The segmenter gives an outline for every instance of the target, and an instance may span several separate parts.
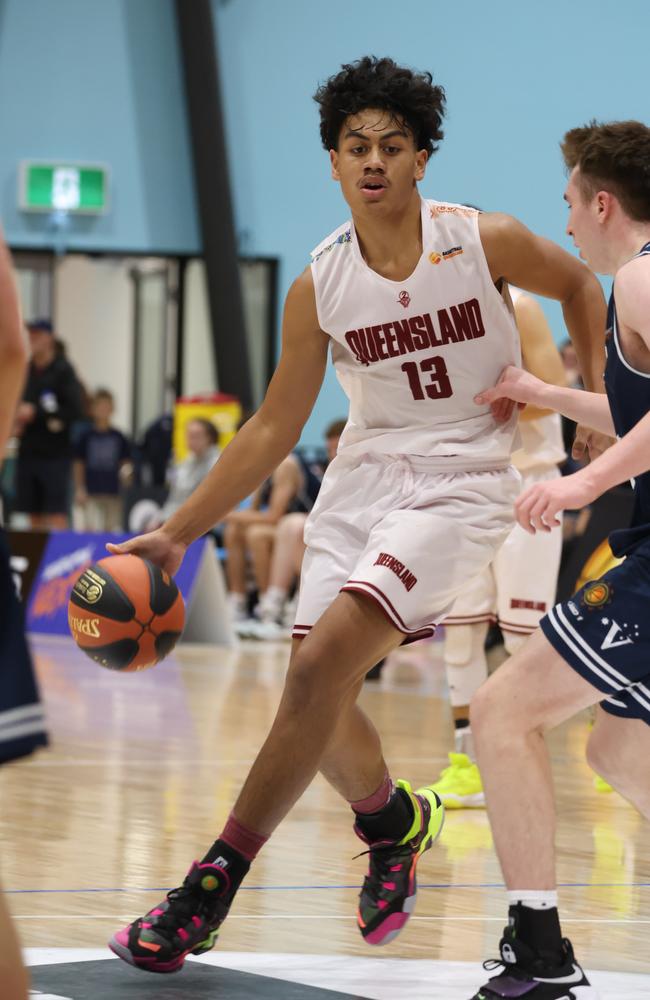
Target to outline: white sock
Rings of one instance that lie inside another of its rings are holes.
[[[521,904],[530,909],[541,911],[558,907],[558,890],[552,891],[523,890],[508,891],[508,895],[509,905],[514,905]]]
[[[465,754],[475,763],[475,753],[473,737],[470,725],[462,728],[456,728],[454,736],[455,740],[455,752]]]
[[[275,620],[279,619],[286,596],[286,591],[282,588],[273,586],[268,588],[264,593],[260,601],[260,617],[264,620]]]
[[[246,616],[247,603],[245,595],[231,591],[228,595],[228,602],[231,614],[234,620],[239,621],[243,620]]]

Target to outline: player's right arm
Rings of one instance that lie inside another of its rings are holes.
[[[169,572],[176,572],[188,544],[209,530],[264,481],[297,444],[303,427],[315,403],[325,372],[329,339],[319,326],[311,270],[307,269],[292,285],[285,303],[281,357],[261,407],[233,439],[203,482],[162,527],[148,535],[139,536],[121,545],[108,545],[111,552],[137,554],[152,560]]]
[[[492,404],[501,399],[508,399],[518,403],[528,404],[540,409],[556,411],[572,420],[615,438],[615,431],[608,399],[606,395],[552,385],[515,366],[508,366],[502,373],[498,382],[494,387],[482,391],[473,400],[479,405]]]
[[[26,340],[23,330],[18,297],[9,253],[0,235],[0,465],[4,457],[7,442],[10,436],[18,403],[22,393],[28,355]]]

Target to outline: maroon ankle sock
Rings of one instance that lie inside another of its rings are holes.
[[[269,838],[256,833],[246,827],[237,820],[232,812],[227,821],[224,829],[219,839],[223,841],[251,863]]]

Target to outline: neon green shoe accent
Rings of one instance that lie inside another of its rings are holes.
[[[214,946],[218,937],[219,932],[217,928],[209,934],[207,938],[194,949],[191,954],[198,955],[211,950]]]
[[[454,809],[471,808],[484,808],[485,800],[481,777],[478,767],[466,754],[458,753],[449,753],[450,765],[443,770],[438,781],[431,786],[440,798],[446,808]]]
[[[419,805],[414,802],[415,798],[412,787],[408,781],[399,778],[396,782],[396,787],[405,791],[413,803],[414,818],[411,826],[405,836],[399,841],[399,845],[405,844],[412,840],[420,831],[421,827],[421,811]]]
[[[422,836],[417,851],[418,856],[430,848],[441,833],[444,823],[444,807],[430,786],[426,786],[419,789],[414,793],[409,782],[398,778],[395,786],[406,791],[413,803],[414,809],[414,820],[406,835],[399,842],[398,846],[412,842],[418,835]],[[430,814],[426,831],[422,830],[422,808],[418,801],[418,797],[425,797],[430,806]]]
[[[602,794],[609,794],[614,792],[614,788],[603,778],[599,775],[595,773],[594,775],[593,784],[596,791]]]

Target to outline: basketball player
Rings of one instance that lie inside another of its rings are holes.
[[[485,641],[490,621],[496,619],[503,634],[506,652],[511,656],[536,629],[542,616],[554,604],[562,547],[561,532],[542,533],[532,536],[516,525],[491,565],[476,579],[468,582],[445,621],[444,657],[455,729],[455,752],[449,754],[449,764],[433,787],[447,808],[482,808],[485,802],[480,773],[476,763],[469,713],[471,699],[488,675]],[[512,455],[513,466],[521,473],[523,489],[535,482],[553,480],[560,476],[558,465],[566,459],[559,414],[527,405],[519,417],[520,446]],[[510,291],[521,341],[523,364],[526,370],[548,383],[566,385],[562,360],[540,304],[532,297],[513,287]]]
[[[636,505],[631,528],[614,532],[609,540],[615,555],[627,558],[599,581],[587,583],[573,598],[554,607],[541,622],[541,630],[479,690],[472,704],[472,724],[493,832],[510,897],[509,925],[501,942],[502,972],[479,990],[474,1000],[529,996],[535,1000],[582,999],[596,997],[562,933],[558,916],[554,848],[555,817],[550,762],[543,734],[589,705],[600,705],[586,753],[592,767],[650,819],[650,689],[648,602],[650,590],[650,127],[631,121],[577,127],[565,135],[562,150],[570,175],[565,195],[569,208],[568,232],[593,270],[615,276],[607,321],[605,383],[608,396],[548,385],[520,370],[507,368],[496,388],[477,395],[477,404],[500,403],[504,398],[553,409],[621,440],[587,467],[561,480],[534,485],[522,494],[516,504],[517,521],[526,532],[549,532],[557,526],[560,510],[586,506],[611,487],[633,478]]]
[[[366,672],[400,643],[431,635],[466,581],[487,566],[511,529],[518,477],[508,464],[516,420],[513,403],[506,405],[497,424],[489,406],[476,408],[472,397],[508,364],[519,364],[518,330],[499,290],[505,281],[560,300],[584,369],[594,384],[598,372],[597,337],[606,309],[600,286],[588,269],[511,218],[421,198],[417,186],[440,139],[445,96],[428,73],[415,73],[389,60],[366,57],[342,70],[318,90],[322,140],[353,217],[319,244],[306,271],[292,284],[285,307],[282,356],[261,408],[241,430],[202,485],[160,530],[110,549],[144,555],[171,573],[178,569],[187,545],[255,489],[296,443],[321,387],[330,343],[338,375],[350,399],[350,417],[305,530],[306,549],[290,665],[276,718],[221,835],[165,901],[113,937],[110,947],[126,961],[153,972],[177,971],[188,953],[209,950],[252,860],[320,770],[354,809],[356,834],[369,846],[370,869],[361,893],[358,922],[365,941],[377,945],[391,940],[404,927],[415,901],[415,867],[440,832],[444,808],[430,787],[414,792],[406,781],[392,782],[375,728],[355,703]]]
[[[0,464],[3,458],[22,391],[27,368],[27,349],[22,330],[19,305],[9,254],[0,236]],[[0,702],[11,671],[22,664],[22,657],[28,657],[20,618],[16,618],[17,604],[9,561],[9,553],[3,533],[0,528],[0,593],[3,597],[2,620],[0,624],[0,686]],[[0,891],[0,975],[2,1000],[28,1000],[29,978],[23,965],[17,936],[2,893]],[[15,634],[17,627],[20,631],[20,637]]]

